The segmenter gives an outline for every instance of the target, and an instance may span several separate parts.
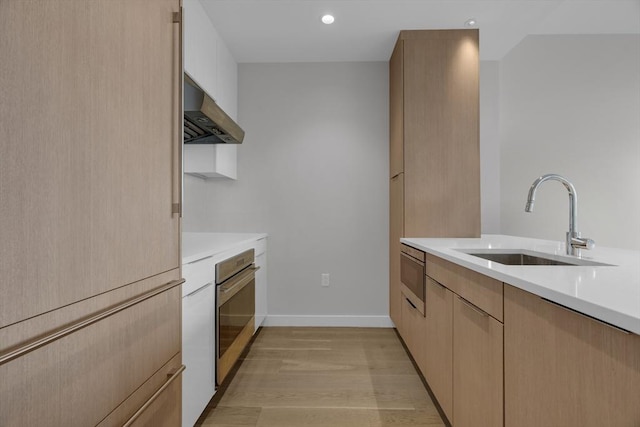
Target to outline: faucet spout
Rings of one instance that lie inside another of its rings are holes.
[[[533,212],[535,201],[536,192],[541,184],[546,181],[553,180],[561,182],[567,190],[569,195],[569,230],[566,236],[566,248],[567,254],[579,256],[581,248],[590,249],[594,246],[594,242],[590,239],[584,239],[580,237],[580,233],[577,230],[577,193],[572,183],[561,175],[555,174],[546,174],[536,179],[530,187],[525,208],[525,212]]]

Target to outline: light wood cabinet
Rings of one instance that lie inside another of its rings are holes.
[[[461,296],[501,322],[503,319],[503,283],[499,281],[456,264],[430,254],[426,254],[426,261],[425,266],[426,274],[434,280],[444,285],[456,294]]]
[[[172,22],[172,13],[179,10],[179,0],[145,1],[43,1],[0,3],[2,98],[0,102],[1,137],[0,142],[0,179],[2,183],[0,265],[3,283],[0,287],[0,328],[37,315],[179,267],[179,217],[172,213],[174,203],[181,201],[175,179],[180,172],[176,160],[180,108],[175,96],[178,92],[179,52],[179,26]]]
[[[505,286],[504,362],[505,376],[505,425],[518,427],[549,426],[578,427],[603,426],[636,427],[640,424],[640,336],[628,333],[545,300],[537,296],[511,286]]]
[[[425,344],[425,365],[423,373],[432,391],[445,414],[449,420],[453,420],[453,293],[445,287],[427,277],[426,291],[425,326],[422,334]]]
[[[29,426],[42,425],[43,421],[52,426],[83,426],[96,425],[168,361],[180,353],[181,333],[180,328],[181,316],[180,285],[170,289],[17,358],[0,365],[0,408],[0,426]],[[172,276],[178,277],[177,269]],[[134,407],[129,416],[136,412]]]
[[[425,320],[422,334],[425,345],[423,373],[442,410],[452,425],[457,427],[472,426],[498,427],[503,425],[503,323],[494,316],[502,317],[503,284],[487,277],[432,255],[426,254],[425,270],[427,274]]]
[[[122,413],[128,418],[155,392],[156,380],[148,382],[170,362],[181,367],[180,217],[180,151],[182,112],[179,100],[181,72],[180,0],[38,0],[0,2],[0,79],[4,93],[0,99],[0,215],[0,349],[0,426],[52,425],[67,426],[96,425],[114,413],[127,398],[139,392]],[[180,399],[176,399],[174,412],[180,413]]]
[[[423,372],[425,363],[425,342],[424,338],[425,320],[424,316],[404,293],[402,293],[401,322],[401,334],[405,343],[418,367]]]
[[[453,300],[453,414],[452,423],[457,427],[499,427],[503,425],[503,324],[461,297],[456,295]]]
[[[395,324],[400,305],[400,289],[395,285],[400,283],[399,253],[400,246],[398,240],[402,237],[480,237],[479,106],[479,89],[478,30],[421,30],[416,31],[401,31],[389,62],[390,134],[390,309],[390,315]]]
[[[390,317],[397,328],[400,324],[402,299],[401,292],[400,260],[401,248],[400,238],[403,236],[404,225],[403,216],[404,209],[403,198],[403,186],[404,178],[403,174],[398,174],[390,180],[390,226],[389,230],[390,234],[390,259],[389,298],[389,311]]]
[[[392,176],[403,171],[405,176],[404,189],[404,233],[410,237],[480,237],[479,107],[478,30],[420,30],[415,31],[401,31],[390,62],[390,168]]]
[[[403,110],[403,102],[404,98],[403,93],[403,44],[399,40],[395,47],[389,62],[389,91],[390,113],[389,131],[390,133],[390,179],[403,172],[404,168],[403,155],[403,133],[404,129]]]
[[[181,365],[181,355],[178,354],[163,366],[113,411],[95,427],[120,427],[126,425],[132,426],[167,427],[180,425],[180,405],[175,404],[180,402],[182,375],[185,367]]]
[[[640,337],[534,295],[427,253],[425,268],[427,274],[425,318],[422,327],[424,347],[415,343],[414,318],[411,311],[402,307],[403,336],[410,351],[416,351],[416,361],[423,357],[424,365],[419,366],[444,413],[454,427],[477,426],[535,427],[540,426],[584,427],[607,426],[635,427],[640,425]]]

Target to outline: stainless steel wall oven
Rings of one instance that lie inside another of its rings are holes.
[[[254,267],[254,248],[221,262],[216,265],[216,289],[217,307],[216,314],[217,318],[216,327],[217,358],[216,363],[216,384],[221,384],[249,342],[255,330],[254,320],[255,312],[255,272],[259,267]]]

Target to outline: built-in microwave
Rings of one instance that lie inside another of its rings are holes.
[[[425,267],[425,253],[402,243],[401,248],[401,261],[400,265],[402,293],[417,310],[424,316],[425,314],[425,290],[426,286]]]

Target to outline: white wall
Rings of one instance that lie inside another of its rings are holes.
[[[379,316],[387,317],[388,252],[388,63],[309,63],[305,64],[240,64],[239,121],[247,135],[244,143],[238,147],[238,181],[215,179],[206,181],[185,175],[185,211],[182,225],[185,231],[250,232],[269,232],[269,311],[271,322],[315,323],[386,324]],[[481,143],[482,233],[498,233],[500,229],[499,193],[498,84],[498,62],[481,62]],[[320,288],[320,273],[331,273],[330,288]],[[304,315],[321,316],[360,316],[355,318],[303,318]]]
[[[480,152],[481,174],[481,229],[483,234],[499,234],[501,229],[500,212],[500,150],[499,127],[499,61],[480,61]]]
[[[388,162],[388,63],[376,63],[243,64],[239,65],[239,122],[246,131],[245,141],[238,149],[238,180],[202,180],[188,176],[185,185],[185,215],[183,227],[186,231],[268,232],[269,325],[287,323],[388,325]],[[330,273],[330,287],[320,287],[321,273]]]
[[[568,196],[563,186],[556,182],[546,182],[537,193],[535,211],[529,215],[523,212],[529,187],[535,178],[546,173],[558,173],[572,181],[578,192],[578,230],[601,246],[640,249],[640,35],[608,35],[604,36],[528,36],[500,62],[501,209],[502,233],[561,240],[568,227]]]

